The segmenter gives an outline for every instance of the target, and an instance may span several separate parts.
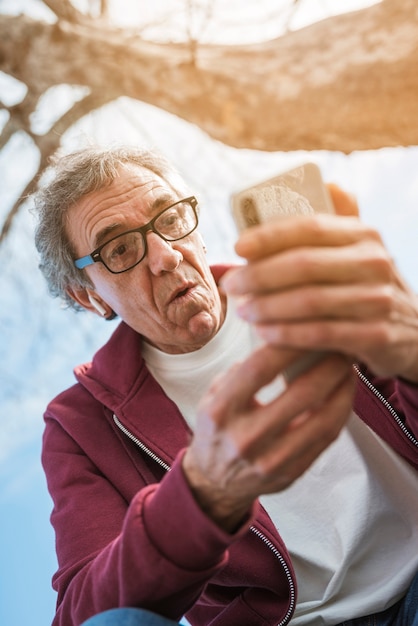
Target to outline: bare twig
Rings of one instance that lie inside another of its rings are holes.
[[[303,0],[292,0],[288,15],[286,19],[285,26],[284,28],[285,32],[288,32],[290,28],[290,24],[302,4]]]
[[[22,129],[17,126],[13,118],[10,117],[3,129],[0,135],[0,151],[6,145],[15,132]]]
[[[204,0],[204,6],[202,9],[195,0],[185,0],[186,20],[186,31],[189,49],[190,51],[190,63],[195,67],[197,60],[197,54],[199,43],[202,39],[204,32],[208,27],[213,16],[214,10],[215,0]],[[202,16],[199,24],[196,25],[195,15],[201,11]]]
[[[23,203],[31,194],[35,192],[40,178],[45,170],[48,166],[50,159],[60,146],[62,136],[64,132],[82,117],[93,110],[97,109],[112,100],[113,96],[109,94],[101,93],[96,92],[88,95],[82,100],[75,103],[73,107],[60,118],[45,135],[38,136],[31,133],[31,136],[39,150],[40,156],[40,160],[38,169],[34,176],[28,183],[22,193],[17,199],[8,213],[4,222],[0,235],[0,245],[6,237],[19,210]]]
[[[109,12],[109,0],[100,0],[100,15],[104,18],[108,18]]]
[[[73,23],[77,23],[81,22],[86,18],[83,14],[74,7],[69,0],[42,0],[45,5],[60,19],[68,21]]]

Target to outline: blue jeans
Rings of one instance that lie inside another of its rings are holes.
[[[393,606],[382,612],[367,616],[344,621],[338,626],[418,626],[418,572],[414,578],[405,596]],[[85,621],[81,626],[179,626],[178,623],[145,610],[133,608],[121,608],[119,609],[112,609],[99,614]]]
[[[166,618],[142,609],[134,608],[114,608],[96,615],[88,619],[80,626],[178,626],[178,622],[172,621]]]
[[[393,606],[383,612],[364,617],[357,618],[344,621],[338,626],[418,626],[418,572],[414,578],[405,596]]]

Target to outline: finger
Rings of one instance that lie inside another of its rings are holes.
[[[341,216],[359,216],[359,208],[355,197],[342,190],[340,187],[332,183],[329,183],[326,185],[330,193],[331,197],[336,213]]]
[[[289,323],[256,325],[256,332],[268,343],[277,347],[298,349],[336,351],[346,354],[355,354],[358,361],[366,358],[366,362],[370,361],[370,354],[382,349],[396,341],[395,337],[396,331],[395,325],[383,320],[375,319],[370,321],[344,320],[307,321],[295,324]]]
[[[239,423],[231,430],[236,443],[238,456],[252,462],[263,451],[273,445],[275,440],[287,431],[292,422],[307,411],[312,411],[324,404],[332,393],[340,386],[347,376],[351,374],[351,365],[340,355],[333,354],[326,356],[290,383],[282,393],[269,403],[261,406],[251,412],[251,418],[243,429]]]
[[[311,216],[285,217],[249,228],[242,233],[235,246],[237,254],[249,260],[256,260],[296,246],[335,246],[348,245],[364,238],[364,233],[370,230],[357,219],[350,217],[342,217],[325,214],[318,214]]]
[[[383,284],[372,285],[366,282],[365,284],[345,284],[341,286],[308,285],[279,292],[272,292],[242,299],[237,304],[237,314],[243,319],[251,323],[266,323],[305,320],[313,320],[317,318],[360,319],[372,319],[390,317],[396,310],[396,291],[391,285]]]
[[[328,398],[326,403],[316,410],[311,412],[308,417],[299,423],[296,428],[289,428],[287,432],[282,434],[277,446],[272,446],[268,453],[264,455],[257,462],[258,471],[265,477],[274,477],[268,486],[270,492],[284,489],[304,473],[322,452],[335,440],[351,413],[352,401],[355,386],[354,377],[350,372]]]
[[[251,429],[258,429],[268,453],[270,445],[278,445],[278,437],[272,437],[268,430],[270,424],[277,433],[277,422],[281,417],[281,408],[276,406],[274,411],[269,404],[263,411],[261,406],[247,414],[234,414],[232,422],[226,425],[225,429],[217,429],[213,438],[213,428],[209,427],[209,432],[199,419],[200,428],[196,429],[192,443],[183,459],[183,467],[196,498],[204,511],[223,527],[227,529],[234,528],[248,510],[251,503],[260,493],[267,493],[272,490],[272,480],[277,476],[264,476],[257,465],[259,458],[252,462],[245,453],[251,451],[251,440],[255,440]],[[318,400],[318,393],[324,390],[317,379],[308,381],[312,377],[306,376],[303,390],[300,384],[293,390],[293,400],[298,406],[292,406],[291,397],[287,399],[289,407],[287,423],[292,422],[296,425],[302,420],[296,413],[299,406],[305,406],[306,401],[315,407]],[[336,365],[342,368],[341,358],[333,357],[339,359],[339,364],[328,361],[329,368],[324,384],[332,389],[335,384]],[[324,371],[323,365],[316,375],[323,379]],[[259,430],[262,419],[267,420],[267,433],[266,424]],[[305,404],[301,399],[305,394]],[[285,466],[283,474],[288,473]],[[308,397],[314,401],[309,402]]]
[[[202,411],[210,413],[212,420],[218,424],[226,423],[233,412],[246,409],[254,405],[254,397],[260,389],[268,384],[274,379],[296,359],[302,354],[300,350],[282,350],[268,345],[264,345],[253,353],[245,360],[234,366],[215,380],[202,400],[200,407]]]
[[[280,324],[256,325],[256,332],[269,344],[285,348],[338,351],[366,364],[373,370],[376,375],[412,377],[407,372],[416,372],[416,352],[415,347],[417,342],[418,324],[416,312],[412,315],[412,312],[402,312],[394,320],[379,319],[364,321],[340,321],[328,320],[321,322],[303,322],[296,324],[284,323]],[[415,380],[415,376],[410,380]]]
[[[374,238],[360,241],[353,244],[336,247],[298,247],[249,264],[235,269],[227,275],[222,287],[232,295],[244,295],[250,293],[258,294],[267,291],[273,291],[310,283],[346,283],[379,281],[388,282],[393,279],[393,262],[389,255],[380,242]]]

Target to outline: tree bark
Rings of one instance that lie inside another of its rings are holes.
[[[387,0],[364,10],[333,17],[273,40],[255,45],[222,46],[200,44],[194,40],[182,45],[149,43],[136,32],[111,27],[105,19],[106,2],[102,3],[103,19],[82,14],[67,0],[43,0],[58,18],[54,24],[37,21],[24,15],[12,16],[0,15],[0,69],[26,84],[29,90],[23,101],[13,107],[0,106],[9,110],[10,117],[0,136],[0,150],[15,132],[23,130],[31,136],[40,152],[39,177],[59,145],[59,137],[83,115],[123,95],[157,106],[199,126],[215,139],[232,146],[266,151],[327,150],[345,152],[375,149],[387,146],[418,145],[418,7],[415,0]],[[31,128],[30,117],[42,95],[51,87],[62,83],[87,86],[90,94],[70,109],[45,135],[36,134]],[[0,233],[0,243],[4,239],[25,196],[36,189],[34,178],[10,210]]]
[[[31,93],[39,95],[52,85],[63,83],[86,85],[105,94],[108,100],[124,95],[155,105],[198,125],[216,139],[232,146],[265,150],[335,150],[344,152],[400,145],[406,146],[418,144],[418,7],[415,0],[386,0],[381,3],[360,11],[330,18],[272,41],[255,45],[226,46],[200,45],[193,51],[186,45],[149,43],[122,30],[114,29],[76,13],[73,22],[61,17],[55,25],[34,21],[25,16],[0,18],[0,68],[27,84]],[[48,1],[50,7],[66,4]],[[60,17],[69,13],[62,8]]]

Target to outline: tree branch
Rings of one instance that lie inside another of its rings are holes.
[[[23,102],[7,108],[10,116],[0,136],[0,150],[18,130],[28,133],[39,149],[40,161],[37,175],[30,181],[7,215],[0,236],[0,243],[4,240],[23,201],[36,189],[37,181],[60,144],[63,133],[85,114],[122,95],[157,106],[199,126],[214,138],[235,147],[263,150],[336,150],[344,152],[401,145],[418,145],[418,117],[416,107],[418,88],[418,8],[415,0],[387,0],[363,10],[330,18],[274,40],[255,45],[225,46],[199,44],[198,57],[193,49],[190,63],[190,42],[181,45],[146,42],[129,30],[113,28],[76,10],[68,0],[43,0],[57,16],[58,22],[51,25],[25,16],[0,15],[0,69],[26,84],[29,89]],[[89,87],[91,94],[75,104],[43,136],[31,132],[30,118],[41,95],[51,87],[62,83]],[[105,8],[106,0],[100,0],[100,8]]]
[[[264,150],[336,150],[344,152],[400,145],[418,145],[418,117],[416,113],[416,95],[418,91],[418,11],[415,0],[386,0],[363,10],[333,17],[274,40],[255,45],[227,46],[200,44],[196,64],[190,63],[190,45],[158,44],[126,37],[124,31],[96,25],[96,21],[74,25],[64,21],[53,25],[36,22],[24,16],[16,17],[0,16],[0,68],[12,74],[32,88],[44,91],[50,86],[61,83],[85,85],[95,90],[106,89],[112,98],[124,95],[157,106],[199,126],[217,140],[236,147]],[[15,50],[24,50],[23,54],[17,58]]]
[[[86,20],[86,16],[74,7],[69,0],[41,0],[57,17],[59,19],[68,21],[72,23],[81,23]]]
[[[29,116],[34,108],[37,98],[35,94],[28,92],[23,101],[13,106],[5,107],[9,114],[9,118],[0,135],[0,150],[5,146],[15,132],[23,131],[32,136],[33,134],[30,128]]]
[[[31,136],[39,150],[40,158],[38,169],[33,177],[28,183],[22,193],[17,199],[8,213],[2,227],[0,234],[0,245],[7,235],[19,210],[23,203],[31,194],[35,192],[40,178],[42,174],[48,166],[50,159],[60,146],[62,136],[64,132],[83,116],[109,102],[109,95],[104,93],[95,92],[87,96],[82,100],[78,102],[55,123],[47,134],[43,135],[36,135],[31,132]],[[15,130],[21,130],[21,128],[15,128]]]
[[[103,17],[107,19],[109,14],[109,0],[100,0],[100,15]]]

